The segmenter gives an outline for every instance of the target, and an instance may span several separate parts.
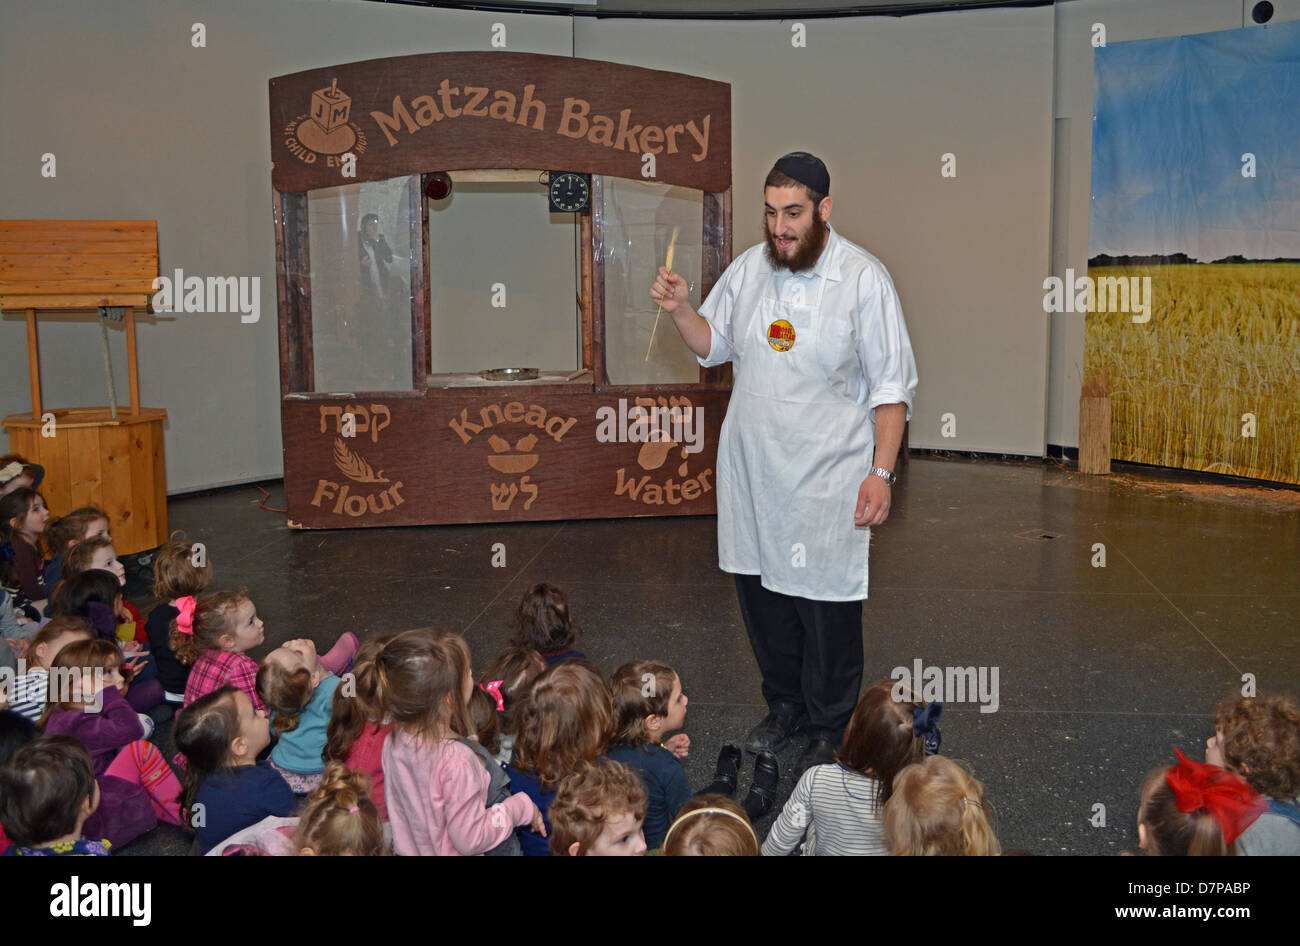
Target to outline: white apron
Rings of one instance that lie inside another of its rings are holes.
[[[819,346],[844,345],[851,339],[848,313],[823,313],[820,308],[827,282],[823,276],[813,306],[789,290],[802,279],[786,278],[786,302],[780,298],[775,274],[761,293],[758,310],[734,312],[732,346],[735,350],[733,391],[720,436],[717,481],[719,565],[726,572],[761,575],[763,586],[772,591],[821,601],[849,601],[867,598],[869,529],[853,525],[858,489],[868,473],[874,450],[874,427],[868,407],[836,392],[818,354]],[[794,328],[794,343],[781,352],[768,344],[769,326],[782,318]]]

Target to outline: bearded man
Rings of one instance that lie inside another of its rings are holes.
[[[735,576],[740,609],[761,674],[769,714],[750,734],[745,749],[759,755],[780,750],[798,730],[809,737],[798,768],[832,761],[858,699],[863,674],[862,601],[867,597],[869,531],[889,516],[895,464],[917,384],[915,361],[894,284],[880,260],[830,229],[829,173],[821,159],[796,151],[779,159],[766,177],[764,242],[744,251],[724,272],[697,313],[690,305],[684,278],[661,267],[650,297],[671,315],[683,340],[704,367],[733,362],[734,384],[719,443],[717,481],[719,566]]]

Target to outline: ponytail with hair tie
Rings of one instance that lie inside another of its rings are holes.
[[[1214,817],[1220,828],[1225,843],[1230,845],[1268,809],[1267,801],[1247,783],[1235,774],[1219,767],[1187,759],[1180,750],[1174,749],[1180,764],[1168,771],[1164,779],[1172,791],[1179,811],[1189,813],[1206,810]]]

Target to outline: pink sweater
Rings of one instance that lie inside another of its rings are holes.
[[[400,855],[472,855],[484,853],[504,841],[515,827],[531,824],[534,806],[526,794],[518,793],[491,809],[485,807],[490,778],[474,750],[454,740],[421,741],[405,733],[393,731],[383,744],[382,757],[386,801],[393,832],[394,851]]]

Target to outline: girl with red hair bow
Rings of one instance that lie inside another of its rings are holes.
[[[1138,821],[1139,843],[1146,854],[1167,856],[1236,856],[1235,840],[1267,809],[1266,801],[1240,777],[1220,767],[1190,760],[1176,749],[1178,765],[1153,772],[1144,783]]]

